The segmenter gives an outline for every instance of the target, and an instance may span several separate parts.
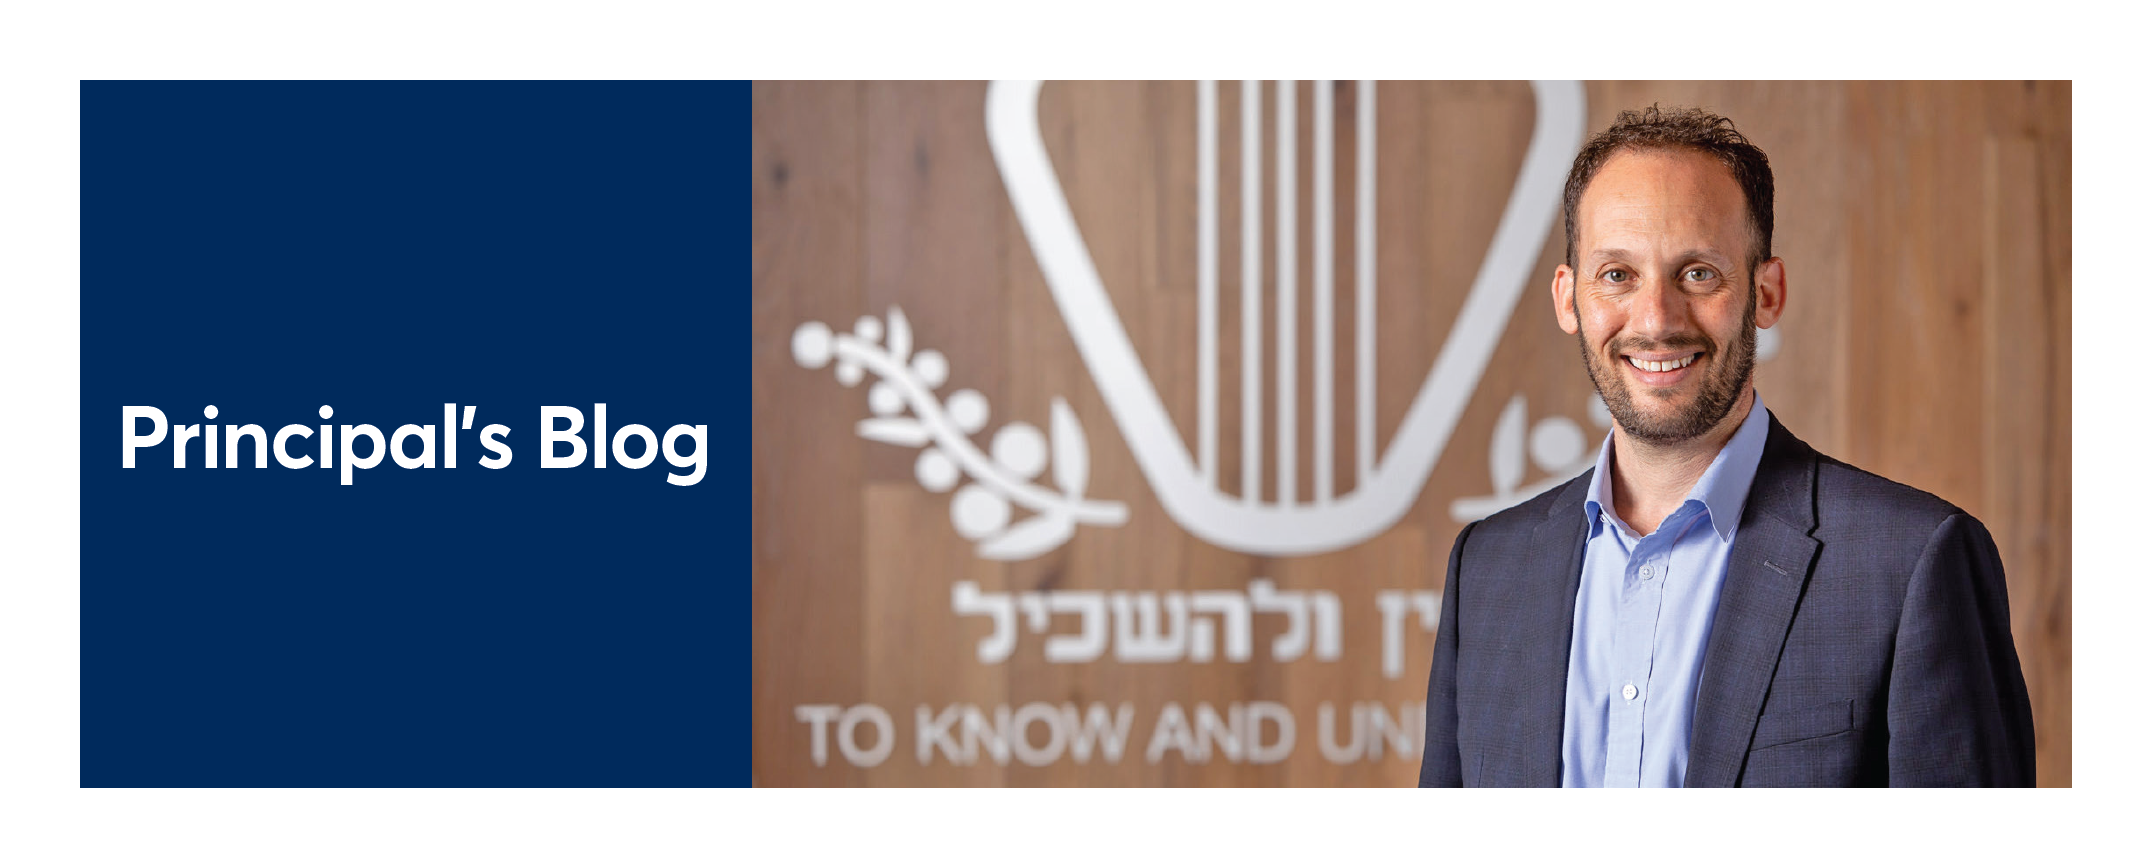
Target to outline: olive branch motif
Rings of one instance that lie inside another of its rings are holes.
[[[989,452],[980,450],[969,437],[984,430],[990,412],[986,398],[972,388],[955,391],[945,401],[935,394],[950,376],[947,358],[931,348],[914,351],[912,328],[900,309],[892,306],[885,324],[871,315],[859,318],[850,333],[837,334],[818,320],[797,327],[791,345],[796,362],[815,370],[835,361],[835,378],[846,387],[859,385],[869,371],[878,378],[867,394],[873,417],[861,420],[856,429],[860,437],[888,444],[922,448],[914,467],[915,477],[929,492],[947,492],[969,477],[951,499],[951,521],[960,535],[978,541],[977,554],[989,560],[1022,560],[1043,554],[1070,540],[1078,523],[1117,526],[1128,521],[1125,503],[1083,499],[1089,476],[1088,444],[1080,423],[1061,397],[1051,400],[1051,441],[1034,426],[1017,420],[1001,426],[993,435]],[[1032,482],[1046,468],[1050,449],[1055,491]],[[1034,514],[1011,527],[1012,503]]]

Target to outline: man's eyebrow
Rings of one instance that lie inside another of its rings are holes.
[[[1701,260],[1719,262],[1732,262],[1731,257],[1727,257],[1714,248],[1702,248],[1685,251],[1680,254],[1679,258],[1685,261],[1696,260]]]
[[[1683,251],[1675,257],[1681,261],[1703,260],[1721,262],[1729,262],[1733,260],[1713,248],[1701,248]],[[1592,251],[1586,258],[1594,262],[1603,262],[1613,260],[1634,260],[1639,258],[1634,252],[1624,249],[1606,248]]]

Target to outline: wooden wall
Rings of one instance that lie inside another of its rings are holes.
[[[760,83],[754,93],[754,772],[761,785],[1409,785],[1417,755],[1333,763],[1318,748],[1318,707],[1381,702],[1393,715],[1422,701],[1432,634],[1406,629],[1402,674],[1382,673],[1378,592],[1440,589],[1458,499],[1487,495],[1514,472],[1492,459],[1521,429],[1497,427],[1506,405],[1523,395],[1526,424],[1581,428],[1593,450],[1603,435],[1572,339],[1556,328],[1545,284],[1563,253],[1557,218],[1484,374],[1412,511],[1370,541],[1322,555],[1266,558],[1215,547],[1184,532],[1161,508],[1077,351],[1010,203],[986,137],[984,83]],[[2068,83],[1739,83],[1589,83],[1586,131],[1602,130],[1622,107],[1699,104],[1727,115],[1771,156],[1778,184],[1776,251],[1787,263],[1790,302],[1758,389],[1791,430],[1828,454],[1952,500],[1992,528],[2008,569],[2014,630],[2034,704],[2042,785],[2070,784],[2070,87]],[[1533,129],[1534,101],[1526,83],[1381,83],[1377,100],[1377,444],[1386,450],[1477,273]],[[985,560],[952,527],[949,494],[927,491],[914,474],[919,450],[861,439],[872,376],[852,388],[794,359],[794,331],[811,320],[841,331],[900,306],[919,344],[946,356],[950,390],[977,389],[992,409],[978,445],[1009,420],[1046,428],[1057,395],[1082,423],[1089,447],[1089,496],[1127,503],[1127,524],[1079,527],[1065,545],[1026,561]],[[1196,86],[1184,83],[1048,83],[1038,117],[1050,157],[1099,273],[1158,392],[1191,445],[1196,424]],[[1337,594],[1345,625],[1339,659],[1277,662],[1264,652],[1280,627],[1258,618],[1251,661],[1049,664],[1028,629],[1006,662],[981,664],[974,651],[987,622],[951,611],[952,584],[968,580],[989,594],[1045,590],[1242,590],[1255,578]],[[1134,705],[1127,754],[1118,762],[917,762],[914,713],[958,703],[1018,707],[1035,701]],[[1144,750],[1164,705],[1278,702],[1296,716],[1296,747],[1281,763],[1146,761]],[[1220,448],[1223,468],[1239,468],[1239,83],[1220,83]],[[819,766],[799,706],[876,704],[894,720],[895,750],[872,768],[847,763],[833,741]],[[1339,233],[1353,233],[1354,85],[1335,84]],[[1312,404],[1312,256],[1298,260],[1300,431]],[[1352,259],[1341,244],[1337,265],[1339,353],[1352,354]],[[1297,83],[1300,160],[1313,154],[1313,85]],[[1264,280],[1273,280],[1275,186],[1264,192]],[[1309,245],[1310,171],[1298,172],[1298,244]],[[1264,160],[1274,160],[1276,84],[1264,85]],[[1336,370],[1339,419],[1356,413],[1348,363]],[[1342,432],[1335,458],[1341,488],[1353,479],[1352,437]],[[1316,457],[1302,432],[1297,487],[1306,498]],[[1278,353],[1274,311],[1264,317],[1266,367]],[[1277,492],[1276,463],[1265,458],[1264,492]],[[1524,484],[1557,476],[1533,463]]]

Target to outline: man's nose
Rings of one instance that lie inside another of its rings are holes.
[[[1672,275],[1661,275],[1644,279],[1643,284],[1633,296],[1629,313],[1629,329],[1639,337],[1654,340],[1662,340],[1690,331],[1688,298]]]

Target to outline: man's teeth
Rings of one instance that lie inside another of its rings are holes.
[[[1661,372],[1673,370],[1685,367],[1692,364],[1700,354],[1692,354],[1675,360],[1663,361],[1651,361],[1643,360],[1632,357],[1626,357],[1631,364],[1638,369],[1650,372]]]

